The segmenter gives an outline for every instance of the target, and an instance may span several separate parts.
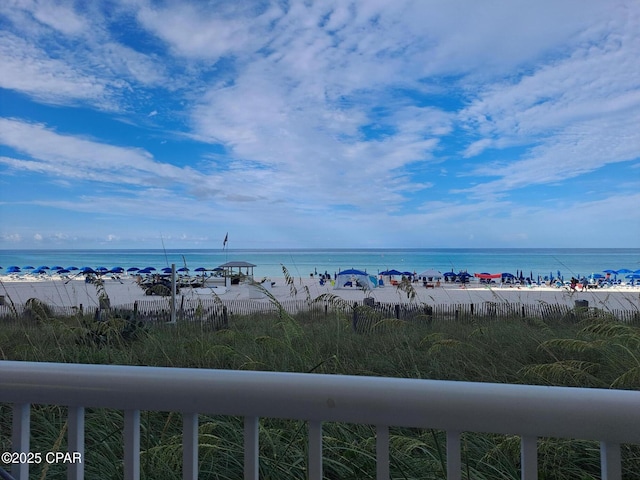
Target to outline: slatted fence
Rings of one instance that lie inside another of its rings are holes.
[[[193,298],[184,296],[177,299],[176,316],[178,321],[210,323],[214,326],[223,327],[234,317],[274,315],[281,311],[294,316],[300,314],[310,321],[321,320],[338,315],[343,316],[364,328],[386,319],[393,319],[414,322],[453,321],[464,323],[483,321],[512,321],[517,318],[537,318],[543,320],[581,320],[592,316],[597,312],[606,314],[627,324],[640,324],[640,310],[613,309],[609,310],[575,307],[566,305],[541,303],[535,304],[496,302],[457,304],[397,303],[381,303],[368,300],[357,302],[310,301],[306,300],[288,299],[276,303],[266,300],[223,300],[211,297]],[[77,315],[95,315],[98,319],[100,312],[95,309],[49,305],[33,305],[27,304],[0,305],[0,322],[6,323],[27,321],[41,316],[50,317],[69,317]],[[171,321],[171,305],[168,297],[137,301],[133,303],[111,307],[109,311],[111,315],[148,323],[165,323]]]

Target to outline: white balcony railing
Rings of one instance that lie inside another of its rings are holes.
[[[138,479],[140,471],[140,411],[174,411],[183,414],[183,479],[196,479],[198,475],[198,414],[231,415],[244,417],[244,479],[258,479],[258,422],[261,417],[303,420],[309,423],[309,447],[308,470],[310,479],[322,479],[322,422],[341,422],[376,425],[377,479],[389,479],[389,426],[428,428],[447,431],[447,479],[461,479],[460,432],[481,432],[517,435],[521,437],[521,477],[528,480],[537,478],[537,437],[552,437],[600,441],[602,479],[621,479],[621,443],[640,443],[640,392],[628,391],[348,376],[265,372],[43,363],[0,361],[0,402],[13,404],[13,450],[19,452],[29,452],[30,424],[30,403],[69,406],[68,431],[68,450],[84,454],[84,409],[91,406],[118,409],[125,411],[124,444],[125,479]],[[83,479],[84,463],[68,466],[68,479]],[[28,479],[28,465],[13,465],[12,475],[18,480]]]

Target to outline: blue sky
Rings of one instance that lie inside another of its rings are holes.
[[[9,0],[0,3],[0,248],[220,248],[228,231],[230,248],[415,247],[639,247],[640,229],[640,5],[636,0],[462,1],[453,0],[393,1],[181,1],[113,0],[108,2]]]

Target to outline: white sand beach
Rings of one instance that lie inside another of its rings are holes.
[[[414,302],[434,305],[455,304],[480,304],[484,302],[512,303],[525,305],[542,303],[574,306],[576,300],[587,300],[590,306],[611,310],[623,310],[640,311],[640,287],[623,286],[572,292],[567,289],[547,286],[487,286],[473,283],[463,287],[458,284],[443,284],[434,288],[426,288],[420,283],[413,283],[416,294],[414,299],[408,298],[406,293],[393,286],[386,286],[365,291],[358,289],[335,289],[328,283],[321,285],[317,278],[293,278],[293,285],[288,285],[284,278],[273,278],[274,285],[268,289],[277,300],[315,298],[324,294],[334,295],[349,301],[360,302],[366,297],[371,297],[378,303],[403,303]],[[2,277],[0,281],[0,293],[6,305],[12,302],[17,305],[24,304],[29,298],[36,298],[52,306],[71,307],[81,305],[88,308],[98,306],[98,294],[95,284],[85,283],[83,278],[67,280],[47,278],[43,279],[32,279]],[[136,301],[161,299],[157,296],[148,296],[132,277],[118,279],[105,278],[104,285],[112,306],[127,305]],[[243,300],[270,301],[248,284],[218,288],[180,289],[179,296],[204,298],[217,296],[223,300]]]

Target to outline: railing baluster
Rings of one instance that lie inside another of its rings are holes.
[[[197,480],[198,476],[198,449],[199,445],[198,436],[198,414],[190,413],[183,413],[183,480]]]
[[[323,464],[322,460],[323,456],[322,437],[322,423],[315,421],[313,422],[309,422],[308,427],[309,430],[308,435],[309,450],[308,459],[308,476],[309,480],[322,480],[323,476]]]
[[[124,476],[125,480],[139,480],[140,476],[140,410],[126,410],[124,418]]]
[[[448,431],[447,430],[446,435],[447,475],[447,480],[460,480],[461,478],[462,466],[461,461],[460,432]]]
[[[389,480],[390,475],[389,460],[389,430],[388,426],[382,425],[376,425],[376,476],[377,480]]]
[[[259,480],[259,417],[245,417],[244,422],[244,480]]]
[[[617,480],[622,477],[621,460],[621,453],[620,444],[615,443],[601,442],[600,446],[601,466],[601,476],[602,480]]]
[[[68,452],[72,454],[77,452],[81,461],[75,461],[67,466],[67,480],[84,480],[84,460],[85,454],[84,450],[85,428],[85,411],[84,407],[68,407],[68,430],[67,434],[68,440]]]
[[[12,448],[14,452],[29,452],[30,442],[30,403],[13,404],[12,434]],[[28,480],[29,476],[29,463],[13,463],[11,466],[11,474],[15,480]]]
[[[537,451],[537,437],[521,437],[521,480],[537,480],[538,476]]]

